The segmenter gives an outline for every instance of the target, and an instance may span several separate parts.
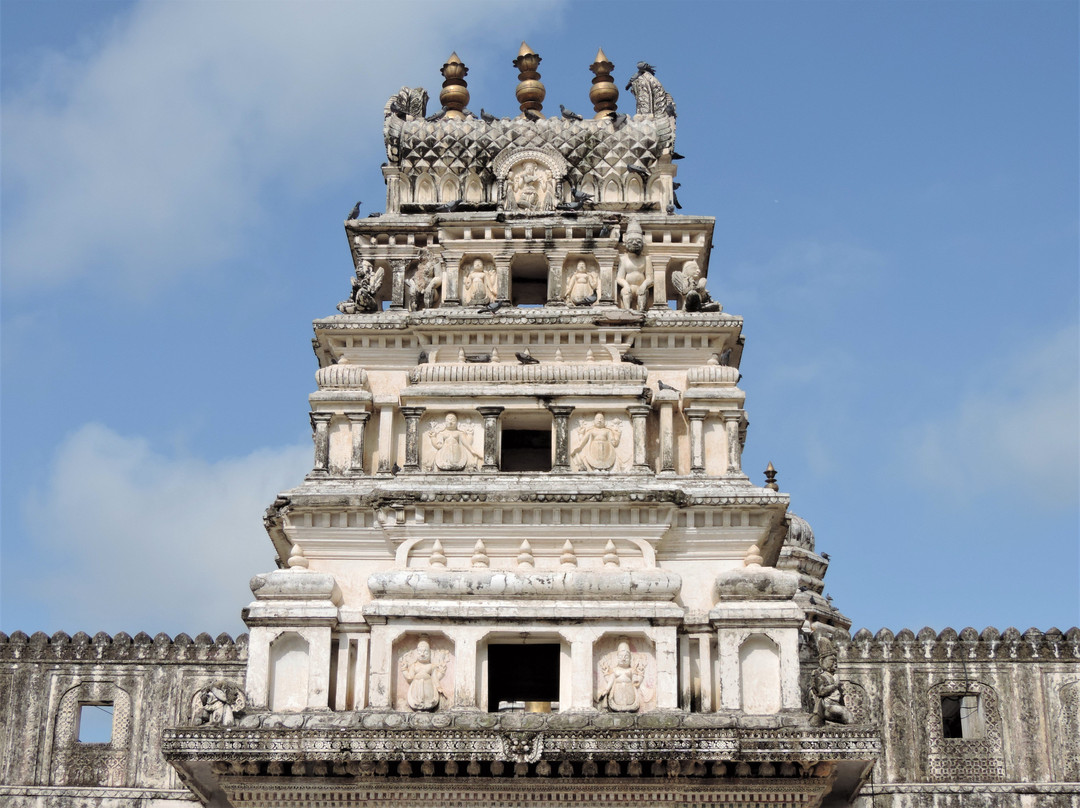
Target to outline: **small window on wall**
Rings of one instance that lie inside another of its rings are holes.
[[[504,429],[501,434],[502,445],[500,470],[508,472],[550,472],[552,468],[552,446],[551,429],[547,428],[542,430],[514,429]]]
[[[944,738],[965,739],[975,739],[983,737],[984,731],[984,723],[982,718],[980,701],[978,694],[949,694],[941,697],[942,730]]]
[[[554,711],[558,709],[560,660],[560,645],[553,643],[531,644],[493,644],[488,646],[488,708],[489,712],[506,711]]]
[[[113,727],[114,708],[112,702],[101,702],[99,703],[82,703],[79,710],[77,739],[79,743],[87,743],[106,744],[111,743]]]

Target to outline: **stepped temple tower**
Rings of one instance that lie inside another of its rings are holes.
[[[455,53],[443,64],[439,112],[429,116],[427,91],[403,87],[384,107],[386,212],[344,222],[354,271],[335,314],[314,321],[317,389],[309,396],[314,447],[312,471],[265,512],[279,569],[254,577],[244,637],[0,636],[0,698],[28,692],[6,725],[3,789],[16,805],[202,805],[246,807],[648,805],[802,808],[824,806],[1080,806],[1080,630],[847,633],[851,622],[821,594],[828,561],[769,470],[758,486],[741,465],[748,422],[740,380],[743,320],[723,307],[723,268],[710,264],[714,218],[681,213],[676,194],[676,102],[644,61],[621,92],[602,50],[590,66],[592,114],[546,114],[539,56],[524,43],[516,60],[518,116],[502,119],[469,111],[468,69]],[[98,743],[81,738],[80,712],[93,706],[113,711],[112,736]]]

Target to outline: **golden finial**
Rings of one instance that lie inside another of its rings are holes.
[[[766,481],[765,488],[775,491],[779,491],[779,487],[776,481],[777,472],[772,463],[770,461],[767,468],[765,471]]]
[[[519,83],[516,88],[516,97],[519,103],[522,113],[533,113],[541,118],[542,103],[546,95],[546,91],[537,69],[542,58],[537,54],[523,41],[517,57],[512,64],[519,72]]]
[[[589,95],[590,99],[593,103],[596,114],[594,119],[601,119],[615,114],[619,92],[612,79],[611,72],[614,66],[600,47],[593,64],[588,67],[595,75]]]
[[[470,100],[467,84],[464,78],[468,74],[468,69],[461,61],[455,51],[450,56],[439,72],[445,77],[439,99],[446,112],[444,117],[448,119],[464,119],[465,115],[462,111]]]

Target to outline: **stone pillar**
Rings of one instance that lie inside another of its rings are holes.
[[[404,308],[405,273],[407,264],[406,260],[396,259],[391,261],[391,295],[390,310],[400,310]]]
[[[332,413],[322,412],[313,412],[309,414],[313,431],[314,451],[314,463],[313,474],[324,475],[329,474],[329,429]]]
[[[653,401],[659,406],[660,412],[660,475],[670,476],[675,474],[674,440],[674,408],[678,400],[677,392],[666,390],[659,390]]]
[[[670,258],[666,256],[659,256],[653,255],[651,258],[653,281],[652,291],[653,299],[652,308],[668,309],[667,283],[667,268]]]
[[[713,711],[712,700],[713,695],[712,674],[711,633],[698,633],[693,636],[697,644],[700,699],[700,712],[707,713]]]
[[[352,442],[352,449],[348,471],[352,474],[364,474],[365,436],[366,426],[370,416],[369,412],[351,412],[346,414],[350,424],[350,430]]]
[[[567,405],[555,405],[547,407],[553,416],[554,436],[554,463],[551,471],[565,473],[571,470],[569,462],[569,417],[575,408]]]
[[[454,642],[454,667],[455,673],[454,692],[452,709],[475,709],[479,707],[476,686],[478,677],[477,662],[477,645],[482,633],[481,629],[466,628],[453,631],[451,637]]]
[[[457,253],[453,255],[447,255],[444,264],[444,279],[442,287],[442,305],[449,306],[461,306],[460,294],[461,276],[461,255]],[[443,235],[440,231],[440,243]]]
[[[392,468],[394,464],[393,451],[393,435],[394,403],[380,403],[379,410],[379,433],[378,437],[379,459],[376,476],[388,477],[393,475]]]
[[[348,690],[350,650],[351,639],[349,634],[344,633],[337,636],[336,655],[337,660],[336,667],[335,694],[334,702],[331,706],[334,711],[345,711],[349,709],[348,700]]]
[[[425,411],[425,407],[402,407],[401,412],[405,419],[406,428],[405,439],[405,458],[403,472],[420,472],[419,453],[419,425],[420,419]]]
[[[511,301],[511,274],[510,267],[511,255],[504,256],[496,256],[495,261],[497,280],[497,293],[496,302],[506,305],[510,305]]]
[[[570,709],[577,711],[587,711],[593,709],[593,644],[595,637],[591,634],[571,641],[570,645],[571,663],[572,672],[571,677],[571,698]]]
[[[477,412],[484,418],[484,458],[481,470],[486,473],[494,473],[499,471],[497,451],[498,445],[498,417],[505,408],[501,406],[483,406],[477,408]]]
[[[706,409],[692,408],[683,411],[689,420],[690,459],[691,473],[695,475],[703,475],[705,471],[704,446],[704,421],[708,413]]]
[[[741,463],[741,445],[739,437],[739,432],[741,417],[741,411],[724,411],[722,415],[726,433],[728,447],[728,463],[727,474],[742,474]]]
[[[656,706],[658,710],[678,710],[678,649],[677,633],[675,626],[665,626],[656,630],[654,642],[656,654],[657,672]]]
[[[564,304],[562,287],[564,273],[563,268],[566,252],[562,250],[551,252],[547,257],[548,262],[548,272],[546,302],[546,306],[557,306]]]
[[[387,625],[373,625],[370,636],[369,657],[370,662],[369,677],[368,706],[375,708],[392,708],[392,693],[391,692],[393,675],[391,670],[392,656],[392,636]]]
[[[608,248],[601,249],[597,248],[594,254],[599,266],[599,294],[598,305],[615,305],[617,292],[616,274],[617,270],[618,254],[616,250]]]
[[[690,636],[683,634],[678,637],[678,653],[679,661],[678,668],[679,700],[681,708],[687,712],[691,711],[692,701],[691,659]]]
[[[647,419],[652,410],[649,405],[640,404],[631,406],[627,408],[632,421],[633,451],[633,470],[640,473],[650,471],[647,461],[646,447],[647,425]]]

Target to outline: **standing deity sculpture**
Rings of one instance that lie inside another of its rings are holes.
[[[584,260],[577,260],[575,268],[567,279],[564,290],[564,301],[572,305],[579,306],[591,305],[597,301],[599,284],[598,273],[594,270],[590,272]]]
[[[511,170],[507,180],[508,184],[506,195],[506,209],[527,211],[550,210],[555,209],[555,189],[552,173],[533,160],[526,160],[520,165]]]
[[[628,227],[624,239],[625,252],[620,255],[616,281],[619,292],[619,298],[622,308],[642,311],[646,308],[649,290],[652,286],[651,263],[648,256],[642,254],[644,247],[644,236],[639,223],[634,219]]]
[[[610,471],[620,461],[616,451],[621,438],[621,430],[618,421],[607,422],[603,413],[597,412],[591,421],[583,421],[576,431],[577,445],[569,454],[574,469],[578,471]]]
[[[346,314],[352,314],[358,312],[373,312],[378,310],[378,294],[382,284],[384,273],[384,268],[375,269],[373,263],[367,259],[363,259],[357,268],[351,282],[351,293],[349,299],[338,304],[338,310]]]
[[[425,712],[436,711],[451,700],[443,688],[441,681],[448,667],[449,655],[447,651],[433,651],[427,636],[421,636],[415,649],[405,654],[400,661],[400,670],[408,686],[405,699],[407,705],[412,711]]]
[[[813,672],[809,688],[811,705],[811,726],[822,726],[825,722],[845,724],[854,723],[854,715],[845,703],[842,685],[836,676],[837,655],[832,643],[828,638],[822,637],[818,640],[819,668]]]
[[[473,448],[473,430],[471,425],[465,424],[459,425],[456,413],[447,413],[442,424],[433,423],[426,434],[434,449],[434,458],[428,466],[428,470],[449,471],[461,471],[474,469],[478,462],[482,462],[483,456]]]
[[[701,275],[700,265],[694,260],[690,260],[684,264],[681,270],[672,273],[672,283],[683,299],[683,310],[690,312],[698,311],[709,312],[720,311],[720,304],[712,299],[706,289],[706,280]]]
[[[433,308],[437,306],[443,283],[443,270],[441,257],[435,254],[426,248],[421,248],[420,257],[412,277],[406,281],[407,297],[411,309],[416,310],[423,308]]]
[[[597,696],[600,706],[612,712],[638,712],[641,708],[643,700],[640,688],[645,678],[646,666],[644,659],[639,656],[636,661],[625,638],[619,642],[612,661],[610,654],[600,661],[599,666],[604,682]]]
[[[464,278],[463,287],[464,294],[463,301],[464,305],[486,305],[494,302],[497,298],[498,291],[497,276],[494,265],[486,264],[483,259],[477,258],[473,260],[471,268]]]

